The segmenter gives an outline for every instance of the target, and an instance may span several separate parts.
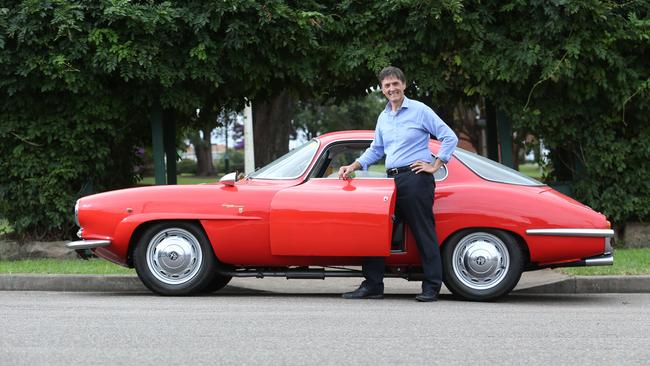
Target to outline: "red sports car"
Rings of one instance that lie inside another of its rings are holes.
[[[361,277],[359,266],[363,256],[386,256],[386,276],[417,280],[421,278],[420,258],[408,226],[394,215],[395,187],[381,162],[347,180],[337,179],[338,167],[350,163],[368,147],[373,138],[373,131],[347,131],[325,134],[310,141],[244,178],[236,179],[233,172],[214,184],[141,187],[102,193],[80,198],[74,208],[81,241],[68,243],[68,248],[92,249],[96,255],[124,266],[134,267],[143,283],[154,292],[165,295],[183,295],[215,291],[225,286],[232,277],[256,277],[279,276],[290,278]],[[452,159],[435,174],[435,202],[433,208],[443,261],[445,285],[456,295],[470,300],[490,300],[505,295],[515,287],[523,271],[552,267],[606,265],[614,263],[610,241],[614,233],[605,216],[535,180],[490,160],[458,148]],[[430,140],[430,148],[434,157],[439,147],[438,141]]]

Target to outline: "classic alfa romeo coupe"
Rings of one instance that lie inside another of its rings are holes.
[[[359,266],[363,256],[386,256],[386,277],[421,280],[420,258],[407,224],[395,215],[395,187],[381,161],[347,180],[337,179],[339,166],[350,163],[369,146],[373,138],[373,131],[346,131],[326,134],[315,138],[248,176],[238,179],[233,173],[212,184],[141,187],[107,192],[84,197],[77,201],[74,212],[81,240],[66,244],[73,249],[92,249],[97,256],[124,266],[135,268],[140,279],[151,291],[164,295],[186,295],[216,291],[224,287],[232,277],[258,277],[280,276],[290,278],[361,277]],[[476,154],[457,148],[452,159],[433,176],[432,185],[436,184],[434,210],[443,263],[444,283],[456,295],[469,300],[491,300],[507,294],[515,287],[523,271],[554,267],[608,265],[614,263],[610,241],[614,233],[605,216],[535,180]],[[430,148],[434,159],[440,144],[431,139]]]

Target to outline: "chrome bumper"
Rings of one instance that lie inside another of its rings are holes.
[[[584,260],[584,266],[604,266],[613,265],[614,259],[613,254],[610,252],[596,257],[588,258]]]
[[[65,244],[68,248],[75,250],[90,249],[109,246],[112,242],[109,240],[81,240],[77,241],[70,242]]]
[[[614,259],[612,252],[606,252],[606,253],[596,256],[572,262],[567,262],[550,264],[546,265],[536,266],[531,269],[557,268],[564,267],[574,267],[597,266],[606,266],[613,265]]]

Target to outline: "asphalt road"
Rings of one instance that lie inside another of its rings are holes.
[[[446,294],[438,303],[416,303],[411,294],[393,294],[382,300],[343,300],[336,294],[309,293],[277,294],[250,290],[201,297],[183,298],[160,297],[147,293],[135,294],[50,292],[0,292],[0,365],[66,365],[111,364],[145,365],[254,364],[362,364],[527,365],[647,364],[650,359],[650,294],[548,295],[513,294],[495,303],[478,303],[459,301]]]

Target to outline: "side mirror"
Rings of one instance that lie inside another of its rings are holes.
[[[228,186],[234,186],[238,178],[237,173],[238,172],[232,172],[223,176],[219,181],[220,183],[225,185]]]

